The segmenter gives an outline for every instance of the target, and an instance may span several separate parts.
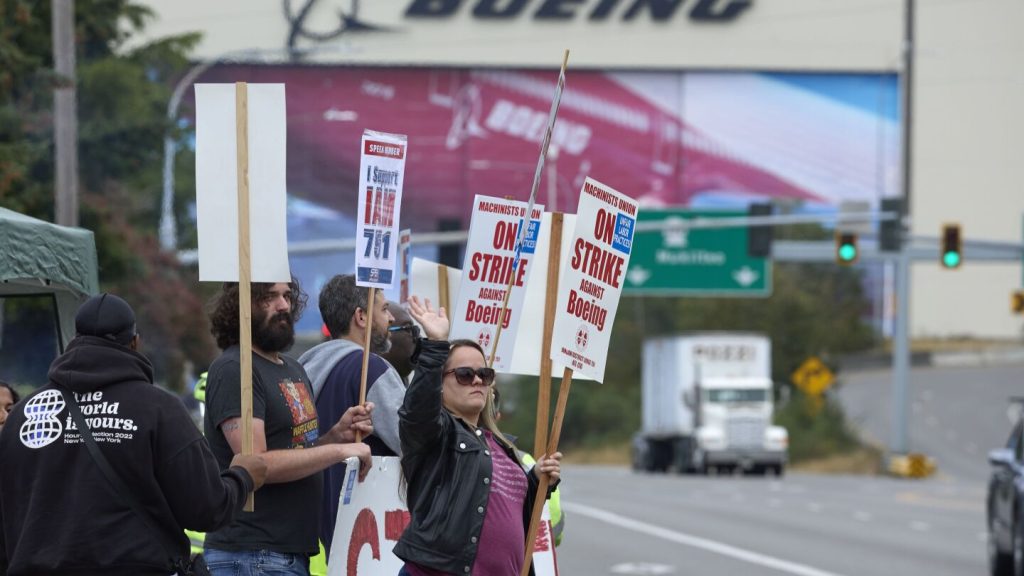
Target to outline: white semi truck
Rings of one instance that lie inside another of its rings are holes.
[[[703,332],[649,339],[644,342],[642,370],[642,428],[633,441],[633,467],[638,470],[665,471],[672,467],[681,472],[707,473],[711,468],[720,473],[730,473],[738,469],[750,474],[774,473],[782,476],[787,462],[788,433],[784,428],[772,425],[773,401],[773,386],[771,378],[771,342],[763,335],[729,332]]]

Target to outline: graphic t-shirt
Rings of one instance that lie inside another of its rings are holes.
[[[523,523],[523,509],[528,489],[528,483],[524,471],[517,462],[511,459],[489,431],[484,430],[492,457],[492,474],[489,497],[472,574],[519,574],[522,566],[525,547],[525,531]]]
[[[316,554],[318,550],[317,533],[322,477],[319,473],[293,482],[264,485],[255,495],[255,512],[243,512],[233,524],[206,537],[206,545],[212,548],[237,551],[264,548],[283,553]],[[308,377],[299,362],[282,355],[283,364],[276,364],[253,353],[253,417],[264,421],[267,450],[298,449],[313,446],[319,435],[319,422]],[[234,454],[219,427],[223,421],[241,416],[239,347],[234,346],[227,349],[210,367],[207,382],[207,410],[204,421],[206,436],[222,468],[227,468]]]

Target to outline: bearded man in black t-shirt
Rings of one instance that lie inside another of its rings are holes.
[[[252,283],[252,333],[253,449],[268,464],[266,483],[256,499],[254,513],[243,513],[230,526],[206,536],[205,558],[213,576],[273,570],[281,574],[308,575],[309,557],[318,553],[318,528],[323,469],[354,456],[361,460],[360,481],[372,466],[369,446],[355,442],[356,431],[366,435],[373,433],[370,418],[372,403],[352,407],[322,436],[309,379],[299,362],[281,354],[294,343],[294,325],[305,305],[306,298],[295,280],[289,283]],[[242,448],[240,393],[239,302],[237,283],[225,283],[211,308],[211,330],[223,352],[210,367],[207,380],[205,432],[214,453],[224,468]]]

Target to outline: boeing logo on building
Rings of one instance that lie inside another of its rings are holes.
[[[348,6],[336,10],[338,22],[334,28],[323,31],[312,29],[309,24],[310,17],[319,0],[283,0],[283,6],[285,17],[289,23],[289,32],[287,42],[288,49],[294,53],[300,38],[318,42],[327,42],[338,38],[347,33],[354,32],[387,31],[387,27],[363,21],[359,18],[360,6],[359,0],[350,0],[340,3]],[[301,4],[296,11],[297,4]]]

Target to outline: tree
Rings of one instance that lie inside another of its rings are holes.
[[[179,129],[166,121],[166,110],[173,82],[189,64],[187,54],[200,37],[194,33],[157,40],[134,48],[128,45],[154,15],[151,9],[128,0],[77,0],[75,10],[79,136],[81,225],[95,232],[100,268],[101,288],[120,294],[135,306],[147,341],[146,353],[154,362],[158,378],[175,387],[182,381],[182,370],[186,359],[203,366],[213,357],[213,346],[195,287],[194,273],[181,267],[174,258],[160,252],[155,241],[162,184],[163,138]],[[64,79],[53,74],[50,1],[0,0],[0,204],[42,219],[53,220],[53,165],[52,92]],[[191,182],[187,158],[178,158],[183,182]]]

